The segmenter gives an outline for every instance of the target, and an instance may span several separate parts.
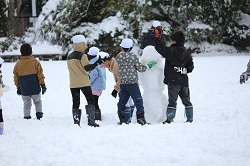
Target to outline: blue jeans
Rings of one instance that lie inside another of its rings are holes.
[[[137,110],[136,114],[144,114],[143,100],[141,94],[139,87],[137,83],[133,84],[121,84],[120,87],[119,97],[119,101],[117,105],[118,105],[118,114],[124,114],[126,108],[125,104],[126,105],[128,101],[130,96],[131,96],[132,100],[133,98],[134,104]]]

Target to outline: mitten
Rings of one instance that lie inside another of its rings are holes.
[[[43,95],[46,91],[47,89],[44,83],[42,86],[41,84],[42,94]]]
[[[115,99],[117,96],[118,91],[117,91],[114,89],[111,94]]]
[[[20,86],[17,90],[17,94],[20,95],[21,95],[21,93]]]
[[[149,68],[150,69],[155,65],[158,63],[154,61],[149,61],[151,62],[147,63],[147,65]]]
[[[248,74],[249,73],[245,72],[241,74],[243,75],[240,76],[240,84],[245,83],[246,80],[247,82],[248,78]]]
[[[98,60],[94,63],[97,65],[101,65],[105,60],[101,58],[103,57],[99,56]]]
[[[162,37],[162,26],[157,26],[159,27],[156,27],[154,31],[155,31],[155,38],[159,38]]]

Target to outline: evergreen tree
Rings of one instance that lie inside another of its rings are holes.
[[[0,21],[1,19],[0,24],[0,37],[6,37],[7,35],[7,24],[6,9],[6,5],[5,0],[0,0]]]

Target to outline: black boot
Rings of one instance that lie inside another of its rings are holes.
[[[74,107],[72,111],[73,115],[74,124],[78,124],[80,127],[81,113],[81,109],[74,109]]]
[[[146,122],[144,115],[144,113],[142,114],[137,114],[137,123],[143,125],[148,124],[150,124]]]
[[[95,106],[93,105],[86,105],[85,107],[86,109],[88,121],[88,125],[92,127],[99,127],[99,124],[96,124],[95,121]]]
[[[95,120],[100,120],[101,122],[101,111],[102,110],[98,109],[96,110],[95,111]]]
[[[32,118],[30,117],[32,116],[25,116],[24,119],[28,119],[27,120]]]
[[[118,114],[118,115],[120,122],[117,123],[120,125],[122,125],[122,123],[125,123],[125,117],[126,119],[125,114]]]
[[[43,116],[43,112],[37,112],[36,115],[37,119],[40,120]]]

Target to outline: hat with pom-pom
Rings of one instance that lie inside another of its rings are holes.
[[[131,48],[133,45],[133,41],[130,39],[123,39],[120,45],[121,47],[126,48]]]
[[[155,28],[159,26],[161,26],[161,23],[158,21],[153,21],[152,26],[153,24],[154,29]]]
[[[100,51],[99,48],[95,47],[91,47],[88,52],[89,55],[94,56],[98,55],[99,51]]]
[[[82,35],[75,35],[75,37],[74,35],[72,39],[73,43],[85,43],[86,42],[86,38]]]

